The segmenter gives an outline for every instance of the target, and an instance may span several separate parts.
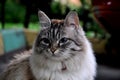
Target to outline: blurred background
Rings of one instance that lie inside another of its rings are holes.
[[[70,0],[0,0],[0,74],[6,67],[6,66],[13,57],[14,55],[30,49],[32,46],[34,40],[40,29],[40,27],[37,14],[39,9],[40,10],[44,11],[51,19],[64,19],[66,15],[69,11],[73,10],[77,11],[80,20],[80,24],[83,28],[85,32],[87,37],[90,41],[92,44],[97,63],[98,64],[97,69],[97,73],[96,80],[120,80],[120,41],[119,37],[120,23],[119,25],[120,17],[120,0]]]

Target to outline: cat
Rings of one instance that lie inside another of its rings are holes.
[[[94,80],[94,79],[96,75],[96,61],[91,44],[85,35],[85,33],[79,23],[79,18],[77,12],[73,11],[70,11],[67,15],[65,19],[63,20],[54,19],[50,20],[46,14],[42,11],[38,11],[39,22],[40,22],[41,27],[40,31],[33,44],[32,50],[19,55],[17,55],[17,58],[11,62],[6,70],[1,74],[0,79],[1,80]]]

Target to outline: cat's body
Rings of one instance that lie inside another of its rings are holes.
[[[74,12],[70,12],[65,19],[66,20],[54,20],[50,21],[48,17],[41,11],[39,11],[38,16],[39,14],[39,18],[42,28],[38,36],[37,37],[33,46],[32,52],[31,53],[33,54],[26,53],[20,57],[16,60],[12,62],[5,72],[2,74],[2,78],[0,80],[94,80],[94,78],[96,74],[96,63],[91,46],[91,45],[87,39],[84,34],[84,32],[80,26],[79,25],[79,20],[76,13]]]

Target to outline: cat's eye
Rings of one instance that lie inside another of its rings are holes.
[[[50,43],[49,39],[45,38],[42,38],[41,41],[42,44],[44,44],[48,45]]]
[[[68,38],[65,38],[65,37],[61,39],[60,42],[61,43],[66,43],[68,40]]]

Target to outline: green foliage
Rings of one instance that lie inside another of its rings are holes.
[[[25,11],[24,7],[17,3],[8,1],[6,2],[5,11],[5,21],[8,22],[13,22],[18,23],[19,22],[23,22],[25,15]]]
[[[52,0],[51,7],[52,12],[57,14],[58,13],[65,14],[66,9],[66,5],[63,5],[59,3],[61,2],[53,1]]]
[[[52,2],[51,5],[52,12],[56,13],[60,12],[59,9],[59,2]]]
[[[64,5],[60,3],[60,0],[53,0],[51,4],[51,9],[53,13],[58,14],[65,15],[68,10],[73,10],[73,9],[77,11],[80,17],[81,16],[82,16],[84,20],[84,16],[85,17],[88,15],[85,15],[83,16],[85,10],[89,10],[90,12],[88,16],[88,17],[93,20],[91,22],[89,21],[87,22],[87,26],[86,24],[88,30],[87,35],[90,36],[94,36],[93,32],[94,33],[97,33],[103,35],[104,33],[103,31],[96,22],[93,18],[92,12],[90,11],[91,9],[91,5],[87,3],[86,4],[86,0],[81,0],[82,2],[82,7],[76,7],[72,5],[68,4],[65,5],[64,3]],[[6,25],[5,23],[5,28],[12,28],[14,27],[19,28],[23,28],[23,24],[25,17],[25,6],[21,5],[19,2],[19,0],[7,0],[6,4],[5,5],[5,19]],[[39,28],[38,25],[39,27],[38,23],[35,22],[38,22],[38,16],[34,14],[35,15],[31,15],[30,18],[30,22],[33,22],[29,24],[29,29],[37,30]],[[84,24],[82,20],[80,20],[80,23],[83,27],[83,23]],[[0,13],[0,18],[1,16],[1,11]],[[0,30],[1,28],[1,23],[0,25]],[[1,9],[1,5],[0,3],[0,7]],[[46,2],[47,4],[47,1]]]
[[[38,18],[38,16],[34,14],[30,16],[30,22],[35,23],[39,21]]]
[[[25,16],[26,10],[25,6],[21,5],[19,1],[15,0],[7,0],[5,6],[5,22],[12,23],[23,23],[25,19]],[[30,22],[34,22],[38,21],[38,19],[37,15],[31,15],[30,20]],[[1,9],[0,11],[0,18],[1,16]],[[1,3],[0,5],[0,10],[1,8]]]
[[[36,23],[30,23],[29,25],[29,29],[32,30],[39,31],[40,29],[40,24],[35,22]]]
[[[5,25],[5,29],[17,28],[21,28],[19,29],[24,28],[23,25],[23,23],[6,23]],[[39,23],[31,23],[30,22],[29,27],[28,29],[37,31],[40,30],[40,26]],[[1,22],[0,24],[0,31],[2,29]]]

